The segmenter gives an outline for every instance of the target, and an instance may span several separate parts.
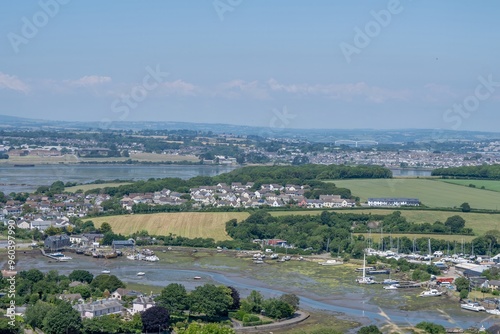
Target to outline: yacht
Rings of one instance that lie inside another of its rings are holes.
[[[394,279],[388,278],[389,279],[384,279],[382,282],[382,284],[387,285],[399,284],[399,281]]]
[[[143,276],[146,274],[143,272],[139,272],[138,271],[137,276]]]
[[[128,255],[126,258],[130,260],[135,260],[136,259],[134,255]]]
[[[461,304],[461,308],[464,309],[478,312],[481,311],[485,311],[485,308],[478,303],[476,302],[470,302],[469,300],[469,302]]]
[[[49,256],[58,261],[64,262],[72,259],[72,257],[65,256],[65,255],[59,252],[58,253],[54,253],[48,254]]]
[[[147,256],[143,259],[146,261],[152,262],[156,262],[160,260],[159,259],[156,255],[151,255],[153,256]]]
[[[110,271],[108,270],[102,270],[101,273],[104,274],[110,274]]]
[[[360,284],[374,284],[377,282],[370,276],[366,276],[366,254],[364,254],[363,271],[363,276],[356,279],[356,282]]]
[[[494,309],[490,310],[486,310],[486,312],[489,314],[496,315],[500,315],[500,310],[498,309]]]
[[[431,290],[424,291],[418,296],[423,297],[441,296],[444,293],[442,292],[441,292],[436,289],[429,289]]]
[[[390,284],[392,285],[387,285],[383,287],[386,290],[396,290],[398,289],[400,285],[398,284]]]
[[[323,262],[319,262],[319,265],[327,266],[332,265],[340,265],[344,263],[342,261],[338,261],[333,259],[334,260],[328,260]]]

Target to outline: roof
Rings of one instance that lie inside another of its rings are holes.
[[[113,240],[112,243],[112,245],[133,245],[136,243],[132,240]]]
[[[405,202],[412,201],[419,201],[419,199],[417,198],[406,198],[403,197],[399,198],[368,198],[368,201],[407,201]]]
[[[68,235],[64,234],[60,235],[58,235],[50,236],[45,239],[45,241],[49,242],[63,240],[68,240],[70,239]]]

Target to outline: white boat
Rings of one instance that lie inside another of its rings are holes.
[[[193,279],[195,280],[199,280],[202,278],[199,276],[194,276]]]
[[[146,274],[143,272],[139,272],[138,271],[137,276],[143,276]]]
[[[418,296],[423,297],[441,296],[444,293],[435,289],[431,289],[429,290],[424,291]]]
[[[59,252],[58,253],[54,253],[48,254],[49,256],[58,261],[65,262],[72,259],[72,257],[65,256],[65,255]]]
[[[382,284],[386,285],[390,285],[399,284],[399,281],[397,280],[393,280],[395,279],[387,278],[389,279],[384,279],[382,283]]]
[[[366,254],[364,254],[363,271],[363,276],[356,279],[356,282],[360,284],[374,284],[377,282],[370,276],[366,276]]]
[[[126,258],[130,260],[136,260],[136,257],[133,255],[128,255]]]
[[[500,315],[500,310],[498,309],[494,309],[490,310],[486,310],[486,312],[489,314],[496,315]]]
[[[278,259],[279,257],[279,255],[275,253],[271,255],[270,258],[273,259]]]
[[[462,309],[479,312],[480,311],[485,311],[485,308],[478,303],[476,302],[468,302],[460,305]]]
[[[110,274],[110,271],[108,270],[102,270],[101,273],[104,274]]]
[[[342,261],[332,260],[326,260],[328,261],[320,262],[318,263],[321,265],[325,266],[336,265],[340,265],[344,263]]]
[[[154,262],[160,261],[159,260],[159,258],[155,255],[151,255],[153,256],[148,256],[144,258],[145,261]]]
[[[398,284],[390,284],[392,285],[387,285],[383,287],[386,290],[396,290],[398,289],[400,285]]]

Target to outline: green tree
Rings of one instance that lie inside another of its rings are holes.
[[[44,279],[44,275],[40,270],[36,269],[31,269],[27,271],[22,271],[20,274],[21,278],[23,278],[35,283]]]
[[[464,212],[469,212],[471,211],[471,207],[470,207],[469,203],[465,202],[461,204],[460,207],[463,213]]]
[[[185,287],[181,284],[171,283],[161,290],[160,296],[157,297],[156,301],[158,305],[167,308],[170,312],[175,313],[182,311],[187,309],[189,304],[188,296]]]
[[[446,330],[444,326],[428,322],[423,321],[423,322],[418,323],[415,327],[423,330],[427,333],[436,334],[442,334],[446,333]]]
[[[291,317],[295,311],[293,307],[289,304],[279,299],[271,298],[272,299],[265,300],[263,304],[263,309],[266,315],[271,318],[276,319],[281,319]]]
[[[103,222],[99,229],[100,233],[104,234],[112,232],[112,228],[110,224],[106,222]]]
[[[73,270],[68,277],[71,281],[76,281],[85,282],[90,284],[92,281],[94,277],[89,271],[83,270]]]
[[[98,289],[101,291],[109,290],[108,291],[112,292],[119,288],[125,288],[125,284],[121,281],[114,275],[98,275],[92,280],[91,287],[95,288],[93,289]]]
[[[452,233],[459,233],[463,229],[465,225],[465,221],[462,217],[458,215],[456,215],[449,217],[445,222],[445,226],[449,228]]]
[[[42,328],[44,319],[47,315],[50,310],[54,308],[54,306],[48,303],[38,300],[35,304],[27,307],[25,315],[25,322],[31,326],[31,327],[36,328],[34,327]]]
[[[231,297],[231,290],[224,286],[216,286],[212,284],[205,284],[205,285],[196,287],[194,291],[192,291],[189,297],[190,301],[190,310],[194,312],[204,314],[208,317],[223,316],[227,315],[229,308],[232,304],[233,300]]]
[[[373,325],[368,325],[370,326],[365,326],[360,329],[357,333],[360,334],[382,334],[382,333],[378,328],[377,326]]]
[[[182,329],[177,332],[180,334],[233,334],[237,333],[232,329],[224,325],[214,323],[206,324],[200,324],[193,321],[186,329]]]
[[[147,333],[148,332],[158,332],[163,331],[169,328],[170,324],[170,315],[167,309],[163,307],[159,306],[154,306],[141,313],[141,318],[143,326],[143,330]]]
[[[95,317],[88,319],[83,319],[83,331],[82,329],[83,334],[98,334],[117,333],[121,332],[121,322],[119,318],[114,315],[105,315],[103,316]]]
[[[11,322],[12,323],[10,319],[5,317],[0,317],[0,333],[5,334],[17,334],[21,332],[20,326],[18,321],[14,321],[14,326],[11,326]]]
[[[244,308],[246,312],[256,313],[260,313],[262,309],[262,306],[264,299],[261,293],[255,290],[252,290],[248,297],[246,298],[245,303],[242,303],[242,308]]]
[[[54,308],[49,311],[43,321],[43,329],[45,333],[50,334],[77,334],[81,333],[82,321],[80,315],[68,302],[62,302]]]
[[[299,297],[294,294],[283,294],[279,299],[284,302],[289,304],[290,305],[295,309],[293,310],[298,310],[300,301]]]

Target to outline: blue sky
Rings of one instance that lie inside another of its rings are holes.
[[[181,121],[303,128],[420,128],[498,131],[500,98],[500,19],[500,2],[496,1],[425,0],[355,1],[240,0],[168,1],[27,0],[4,2],[0,14],[0,114],[45,119],[100,121],[111,126],[114,121]]]

